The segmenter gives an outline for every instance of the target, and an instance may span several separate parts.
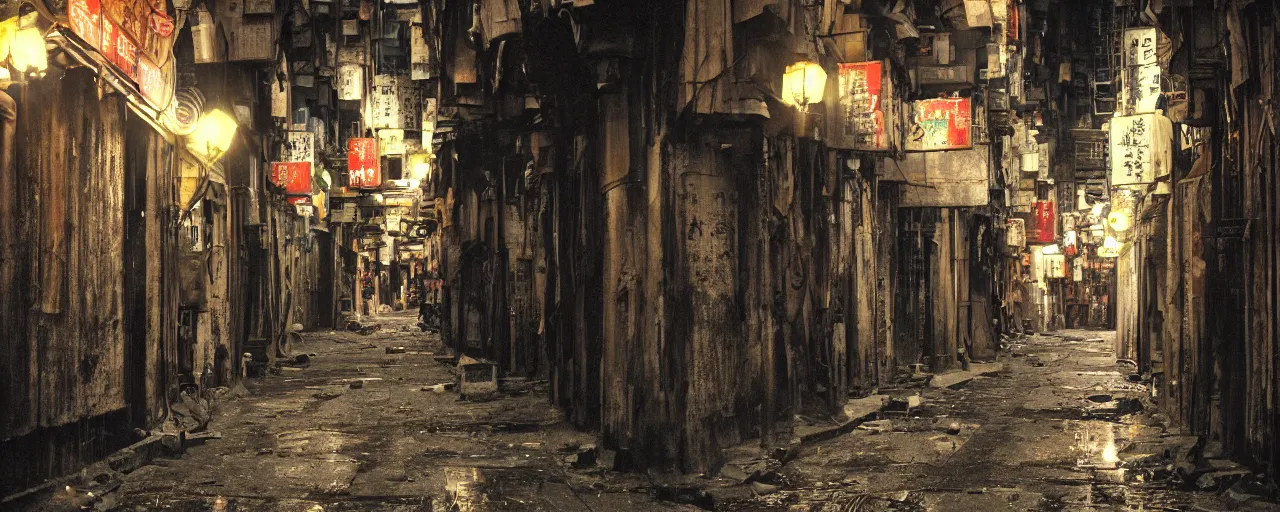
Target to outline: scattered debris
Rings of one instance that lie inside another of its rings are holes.
[[[775,493],[779,490],[778,486],[755,481],[751,483],[751,487],[754,492],[759,495],[766,495]]]
[[[576,453],[570,455],[564,460],[574,467],[580,469],[594,467],[597,461],[597,450],[595,444],[586,444],[578,448]]]
[[[381,325],[377,323],[364,324],[357,321],[350,321],[346,326],[347,330],[362,335],[370,335],[376,333],[381,329]]]
[[[339,392],[331,391],[325,390],[327,391],[321,391],[312,395],[312,397],[321,400],[330,400],[342,396],[343,393]]]
[[[883,410],[889,412],[897,412],[906,413],[915,408],[921,406],[922,398],[918,395],[911,395],[904,398],[891,397],[886,399],[884,402]]]
[[[421,388],[421,391],[427,391],[437,393],[443,393],[454,388],[456,383],[442,383],[438,384],[429,386],[425,386]]]
[[[480,396],[490,395],[498,391],[497,370],[497,364],[464,356],[458,362],[458,368],[460,372],[460,379],[459,390],[463,399],[472,398]]]

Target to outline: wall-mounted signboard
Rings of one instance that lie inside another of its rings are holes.
[[[936,151],[972,148],[972,106],[970,98],[940,98],[936,99],[919,100],[914,102],[907,134],[906,150],[911,151]]]
[[[885,105],[887,88],[882,85],[888,83],[884,78],[884,63],[878,61],[868,62],[842,63],[839,67],[838,113],[839,119],[839,136],[850,149],[865,151],[889,150],[889,139],[887,135]]]
[[[379,163],[378,142],[375,138],[349,138],[348,143],[348,186],[354,188],[376,188],[381,186],[382,182]]]
[[[272,162],[272,182],[278,186],[283,187],[287,195],[310,196],[312,191],[311,182],[312,162]]]

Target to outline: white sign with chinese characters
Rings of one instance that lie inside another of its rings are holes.
[[[289,131],[284,150],[281,156],[281,161],[286,162],[313,162],[315,157],[315,133],[307,131]]]
[[[1110,176],[1111,186],[1120,186],[1153,183],[1157,177],[1168,173],[1172,155],[1172,124],[1169,119],[1159,114],[1139,114],[1139,115],[1116,117],[1110,121],[1109,138],[1109,146],[1111,163]]]

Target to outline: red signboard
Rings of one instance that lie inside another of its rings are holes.
[[[297,195],[308,196],[312,193],[311,180],[312,162],[273,162],[272,167],[272,182],[278,186],[283,187],[287,195]]]
[[[1037,201],[1035,205],[1036,225],[1036,241],[1043,243],[1051,243],[1055,241],[1056,237],[1056,217],[1054,203],[1050,201]]]
[[[911,120],[906,149],[910,151],[934,151],[972,148],[972,107],[970,98],[939,98],[914,101],[914,111]]]
[[[155,62],[154,55],[168,53],[173,33],[172,20],[162,13],[164,4],[159,4],[160,14],[144,0],[70,0],[67,5],[67,14],[71,30],[99,53],[123,75],[138,85],[139,92],[154,106],[159,107],[167,103],[171,94],[171,78]]]
[[[871,151],[889,149],[885,129],[885,115],[882,102],[883,94],[882,80],[883,76],[883,64],[879,61],[868,62],[842,63],[839,67],[839,104],[842,126],[842,136],[851,139],[854,149]]]
[[[349,138],[348,143],[348,186],[354,188],[376,188],[382,185],[382,178],[380,173],[377,140],[373,138]]]

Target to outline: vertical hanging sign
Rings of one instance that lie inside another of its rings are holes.
[[[915,101],[906,146],[907,151],[935,151],[971,148],[972,107],[970,98],[942,98]]]
[[[1157,177],[1167,174],[1171,165],[1172,151],[1172,123],[1167,117],[1157,114],[1140,114],[1132,116],[1113,117],[1109,123],[1109,146],[1111,165],[1110,176],[1111,186],[1118,186],[1153,183]]]
[[[425,35],[424,26],[420,24],[412,24],[410,27],[410,46],[411,80],[425,80],[431,78],[429,64],[430,60],[429,48],[426,41]]]
[[[1155,112],[1161,92],[1161,72],[1157,50],[1159,32],[1154,26],[1125,29],[1123,37],[1124,42],[1123,55],[1124,63],[1123,92],[1125,113],[1132,114]]]
[[[378,188],[382,183],[379,165],[379,158],[377,140],[372,138],[350,138],[348,142],[348,186],[355,188]]]
[[[1053,201],[1036,201],[1035,209],[1036,221],[1036,242],[1043,243],[1050,243],[1054,241],[1056,237],[1056,217]]]

